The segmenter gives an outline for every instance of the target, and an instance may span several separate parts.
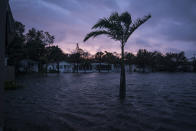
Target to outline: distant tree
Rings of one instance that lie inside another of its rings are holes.
[[[137,53],[136,57],[137,55],[136,61],[136,65],[140,68],[142,68],[142,72],[145,72],[145,68],[150,65],[152,56],[151,52],[149,52],[145,49],[141,49],[140,50],[139,49]]]
[[[134,22],[132,22],[132,20],[131,15],[127,12],[125,12],[119,15],[116,11],[114,14],[113,12],[109,18],[103,18],[98,21],[92,28],[93,29],[98,29],[86,35],[86,36],[84,39],[84,41],[88,40],[91,37],[95,37],[99,35],[106,35],[112,39],[121,43],[121,69],[120,88],[120,98],[125,98],[126,92],[126,84],[125,73],[124,54],[124,48],[125,44],[130,36],[137,28],[148,20],[151,16],[152,15],[145,16],[144,18],[140,19],[138,19]]]
[[[83,57],[84,59],[85,51],[84,50],[80,48],[78,42],[76,45],[76,49],[70,54],[70,58],[71,62],[75,63],[74,64],[74,68],[73,71],[78,73],[79,69],[79,63],[82,62]]]
[[[31,59],[39,62],[39,71],[42,71],[43,69],[43,64],[44,64],[48,61],[47,57],[48,53],[48,51],[46,47],[48,47],[49,45],[49,47],[53,44],[54,40],[54,36],[51,35],[47,32],[46,32],[39,30],[34,29],[36,28],[31,28],[33,29],[30,29],[26,35],[26,57],[29,59]]]
[[[49,34],[49,32],[44,32],[44,42],[46,46],[47,44],[50,48],[54,43],[55,37]]]
[[[74,67],[73,71],[78,73],[79,68],[79,64],[81,60],[81,54],[79,53],[74,53],[70,54],[71,63],[72,61],[74,63]]]
[[[166,53],[165,58],[165,67],[167,71],[173,72],[177,71],[179,66],[182,65],[184,65],[187,61],[186,56],[185,58],[184,52],[179,52],[181,53]]]
[[[110,64],[114,64],[114,66],[115,66],[119,65],[121,61],[120,60],[118,56],[118,53],[117,55],[114,51],[114,53],[106,51],[105,52],[103,56],[103,61],[107,63],[108,63],[108,65],[108,73],[111,65],[109,65]]]
[[[112,64],[115,64],[117,60],[117,57],[111,52],[105,51],[105,52],[102,58],[104,62]]]
[[[161,52],[153,51],[155,52],[150,52],[144,49],[139,49],[136,56],[136,60],[135,62],[138,67],[143,69],[143,72],[146,67],[151,67],[152,71],[168,71],[172,72],[179,71],[188,71],[188,62],[184,54],[184,52],[176,53],[166,53],[164,56]]]
[[[135,62],[135,58],[134,54],[127,52],[125,52],[125,63],[129,65],[136,63]]]
[[[49,53],[48,57],[47,55],[48,61],[52,62],[56,62],[57,66],[57,68],[56,66],[58,73],[59,71],[59,62],[64,59],[64,54],[62,50],[57,46],[51,46],[47,48]]]
[[[150,66],[152,69],[152,71],[163,71],[164,69],[163,64],[164,66],[164,58],[162,53],[161,52],[153,51],[155,52],[150,52],[151,54]]]
[[[182,52],[178,53],[176,57],[178,57],[175,59],[177,59],[176,63],[177,61],[177,70],[180,71],[186,72],[188,69],[187,64],[188,66],[188,61],[186,57],[185,58],[185,54],[182,50]]]
[[[86,51],[84,51],[82,55],[81,64],[82,62],[82,67],[86,73],[87,68],[89,70],[91,67],[90,58],[89,60],[90,54],[90,53]]]
[[[90,53],[86,51],[83,53],[83,59],[89,59]]]
[[[102,59],[102,58],[104,54],[103,52],[98,52],[95,54],[95,58],[96,62],[99,62],[99,68],[98,69],[100,73],[101,71],[101,63],[103,62]]]

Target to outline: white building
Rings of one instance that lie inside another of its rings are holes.
[[[73,72],[73,65],[72,64],[65,61],[61,61],[60,63],[59,61],[59,72],[63,73],[66,72]],[[58,64],[56,63],[51,63],[47,65],[47,72],[58,71]]]
[[[69,63],[65,61],[61,61],[60,63],[59,61],[59,71],[60,73],[73,72],[99,72],[99,68],[100,70],[100,72],[114,72],[114,68],[113,64],[103,63],[99,64],[101,63],[94,63],[86,65],[81,63],[77,64],[71,63]],[[48,64],[47,65],[47,72],[57,72],[58,70],[58,64],[56,63],[50,63]],[[45,66],[46,68],[46,65]]]
[[[132,64],[133,65],[125,65],[125,72],[134,72],[138,70],[136,69],[138,69],[136,65]],[[121,65],[119,64],[117,65],[113,65],[113,72],[121,72]]]
[[[59,71],[60,73],[75,72],[80,72],[78,73],[87,72],[120,72],[121,70],[121,66],[120,64],[116,65],[107,63],[91,63],[86,65],[82,63],[77,64],[75,63],[69,63],[65,61],[61,61],[60,63],[59,61]],[[134,64],[130,65],[125,65],[125,71],[128,72],[149,72],[151,71],[150,68],[146,68],[142,69],[143,68],[139,68],[135,65]],[[48,64],[47,65],[47,72],[57,72],[58,70],[58,64],[56,63],[50,63]],[[45,66],[46,68],[46,65]]]
[[[91,64],[92,66],[92,72],[99,72],[100,69],[100,72],[114,72],[114,65],[113,64],[105,63],[93,63]]]
[[[38,62],[28,59],[23,59],[25,60],[21,60],[20,63],[19,71],[22,72],[38,72],[39,70],[38,66]]]
[[[62,72],[72,72],[72,64],[71,64],[67,62],[63,61],[59,63],[59,71]]]

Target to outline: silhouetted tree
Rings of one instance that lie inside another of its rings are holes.
[[[48,47],[49,54],[47,58],[48,58],[48,61],[52,62],[56,62],[57,66],[57,70],[59,73],[59,63],[62,59],[63,61],[64,55],[64,54],[62,50],[57,46],[52,46]]]
[[[184,52],[179,52],[181,53],[166,53],[165,58],[165,67],[167,71],[169,71],[173,72],[179,70],[178,68],[181,64],[181,66],[185,65],[185,64],[187,61],[186,56],[185,58]]]
[[[184,52],[183,51],[177,54],[177,59],[176,57],[177,61],[177,70],[180,71],[184,71],[184,72],[188,70],[187,67],[188,69],[187,64],[188,66],[188,61],[186,57],[185,56]]]
[[[75,70],[78,74],[79,68],[79,63],[82,62],[82,58],[83,59],[85,55],[85,51],[79,47],[78,42],[76,45],[76,49],[70,54],[70,58],[71,62],[75,63],[74,64],[74,68],[73,70],[75,73]]]
[[[87,68],[89,70],[91,68],[90,59],[89,61],[90,53],[86,51],[84,51],[82,55],[82,60],[81,58],[82,65],[82,67],[86,73]]]
[[[118,58],[111,52],[105,51],[105,52],[102,58],[104,62],[112,64],[115,64],[117,62]]]
[[[150,57],[151,56],[150,62],[151,60],[150,65],[151,69],[152,67],[152,71],[163,71],[164,69],[163,64],[164,66],[164,58],[162,53],[155,51],[153,52],[149,52],[151,53]]]
[[[50,32],[44,32],[44,43],[50,47],[54,44],[54,40],[56,38],[48,33]]]
[[[35,29],[35,28],[31,28],[33,29],[30,29],[26,35],[26,57],[29,59],[35,60],[39,62],[39,71],[42,71],[43,69],[43,64],[45,64],[47,60],[47,55],[45,54],[48,54],[48,50],[46,48],[47,46],[51,46],[52,43],[53,45],[54,40],[54,36],[52,36],[47,32],[42,31],[38,30]],[[55,46],[54,48],[56,48]]]
[[[104,54],[103,52],[98,52],[95,54],[95,58],[96,62],[99,62],[99,70],[98,68],[99,72],[101,72],[101,63],[103,62],[102,59],[102,58]]]
[[[134,54],[127,52],[125,52],[125,63],[129,65],[136,63],[135,62],[135,58]]]
[[[132,33],[141,25],[148,20],[151,16],[152,15],[145,16],[145,17],[141,19],[137,19],[134,23],[132,20],[131,15],[127,12],[125,12],[119,15],[116,11],[114,14],[113,12],[109,18],[103,18],[98,21],[92,28],[93,29],[98,29],[86,35],[86,36],[84,39],[84,41],[88,40],[91,37],[95,37],[99,35],[106,35],[112,39],[120,42],[121,44],[121,69],[120,88],[120,98],[124,98],[126,94],[126,82],[125,73],[124,54],[124,48],[125,44]]]
[[[145,49],[141,49],[139,50],[138,50],[136,58],[136,65],[140,68],[142,68],[142,72],[145,72],[145,68],[149,66],[151,62],[152,54]]]
[[[78,72],[79,68],[78,70],[79,66],[79,64],[81,60],[81,54],[79,53],[72,53],[70,56],[71,61],[74,63],[74,67],[73,71],[76,72],[74,71]]]

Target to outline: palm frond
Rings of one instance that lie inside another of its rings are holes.
[[[132,20],[131,15],[127,12],[125,12],[120,15],[121,26],[123,30],[123,33],[122,40],[125,42],[126,37],[128,34],[131,23],[132,25]]]
[[[144,23],[149,19],[151,18],[151,15],[146,15],[148,16],[145,16],[142,18],[137,19],[131,27],[130,30],[130,32],[134,32],[138,27]]]
[[[94,31],[87,34],[84,39],[83,41],[85,42],[86,41],[90,38],[93,37],[93,38],[99,35],[101,35],[105,34],[110,36],[110,38],[112,34],[110,32],[103,30],[97,30],[99,31]]]
[[[97,30],[90,33],[86,35],[86,36],[83,41],[85,42],[86,41],[91,37],[96,37],[96,36],[104,34],[113,39],[119,41],[124,44],[125,44],[130,36],[137,28],[148,20],[151,16],[151,15],[146,16],[142,18],[138,19],[133,23],[131,15],[127,12],[125,12],[120,15],[116,12],[114,12],[107,18],[103,18],[98,21],[92,28],[93,29],[97,29]]]
[[[118,12],[113,12],[108,19],[110,21],[119,21],[119,16]]]
[[[124,24],[126,27],[129,27],[130,24],[132,24],[132,19],[131,15],[127,12],[125,12],[120,15],[120,19]]]
[[[107,18],[103,18],[101,19],[91,28],[94,29],[101,28],[99,29],[104,28],[111,28],[111,24]]]
[[[152,17],[151,16],[150,14],[146,16],[145,16],[142,18],[137,19],[132,25],[129,29],[128,35],[126,36],[126,40],[124,41],[127,41],[129,37],[137,28],[143,24]]]

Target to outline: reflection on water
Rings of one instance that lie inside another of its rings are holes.
[[[166,73],[136,74],[138,73],[127,74],[127,96],[124,102],[120,101],[118,97],[119,85],[119,74],[115,73],[104,73],[74,74],[68,74],[31,75],[19,77],[17,81],[24,84],[26,88],[21,89],[14,91],[10,91],[6,92],[6,110],[5,115],[6,123],[9,127],[21,130],[61,131],[70,130],[90,131],[95,130],[146,130],[178,130],[176,131],[184,130],[188,131],[192,130],[196,130],[196,74],[182,73],[176,73],[172,74]]]

